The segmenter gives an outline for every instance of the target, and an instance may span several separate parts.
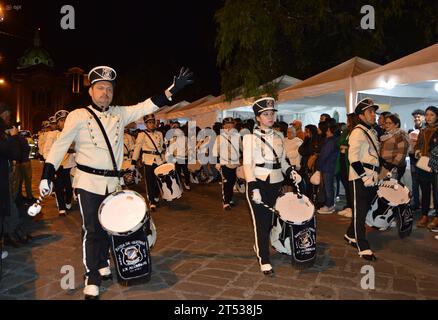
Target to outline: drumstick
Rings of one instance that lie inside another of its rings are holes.
[[[147,211],[150,217],[151,211],[150,204],[150,200],[148,196],[148,189],[146,175],[146,169],[144,164],[143,166],[144,176],[145,186],[146,198],[145,196],[146,201]]]

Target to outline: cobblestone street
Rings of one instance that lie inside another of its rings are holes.
[[[169,203],[162,202],[158,211],[152,214],[157,228],[157,242],[151,253],[153,270],[151,280],[145,284],[127,287],[119,285],[115,279],[111,282],[104,282],[101,296],[102,300],[117,299],[182,299],[204,300],[213,299],[360,299],[438,299],[438,243],[429,231],[415,228],[409,238],[401,240],[394,229],[385,232],[369,231],[370,244],[379,259],[370,265],[375,267],[375,290],[361,290],[361,268],[368,263],[359,257],[356,250],[344,243],[343,235],[349,223],[348,219],[335,214],[318,216],[318,233],[317,238],[318,256],[314,267],[306,270],[299,270],[291,266],[289,257],[272,251],[272,261],[276,277],[265,277],[260,271],[253,250],[253,229],[246,201],[242,194],[237,194],[237,206],[231,211],[222,211],[220,186],[216,183],[207,185],[194,185],[191,192],[184,192],[182,199]],[[0,299],[83,299],[83,273],[81,239],[81,218],[77,203],[66,217],[59,217],[54,198],[50,197],[44,202],[43,213],[32,225],[32,234],[35,238],[30,244],[17,248],[5,247],[10,254],[3,262],[3,272],[0,284]],[[65,265],[72,265],[75,271],[75,289],[66,291],[61,288],[61,268]],[[34,197],[38,194],[37,187],[42,165],[33,160],[34,177],[33,181]],[[117,272],[112,264],[113,275]]]

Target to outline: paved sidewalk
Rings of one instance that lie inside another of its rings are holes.
[[[272,279],[261,275],[253,250],[253,228],[246,202],[242,194],[237,195],[237,207],[230,211],[222,211],[220,188],[218,184],[194,185],[191,192],[184,192],[182,199],[164,204],[153,216],[158,232],[157,244],[152,251],[153,274],[149,283],[125,288],[114,281],[104,283],[101,299],[202,299],[362,299],[438,299],[438,241],[433,239],[433,234],[425,230],[414,229],[412,236],[401,241],[394,230],[383,232],[373,231],[369,233],[370,242],[379,260],[371,264],[375,269],[375,290],[361,290],[361,268],[368,263],[359,258],[355,249],[345,244],[342,238],[350,220],[336,215],[318,216],[318,233],[317,237],[318,255],[314,268],[299,271],[290,265],[289,257],[272,251],[272,262],[276,272]],[[35,239],[31,244],[18,248],[7,248],[10,257],[3,261],[3,275],[0,284],[0,299],[82,299],[83,275],[81,240],[81,218],[76,204],[67,217],[58,217],[54,199],[50,197],[44,204],[43,214],[33,226]],[[67,264],[73,266],[75,271],[76,289],[67,291],[62,289],[60,283],[63,276],[60,269]],[[33,161],[34,177],[40,177],[41,163]],[[34,178],[33,182],[36,195],[38,179]]]

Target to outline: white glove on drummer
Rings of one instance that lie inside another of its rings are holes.
[[[364,184],[365,187],[372,187],[377,185],[378,181],[378,173],[376,172],[371,173],[373,174],[369,174],[362,176],[362,180]]]
[[[299,175],[297,171],[293,170],[292,169],[290,176],[293,181],[297,184],[298,184],[302,181],[302,177]]]
[[[48,181],[47,179],[44,179],[40,181],[39,189],[41,197],[45,197],[50,195],[52,193],[53,187],[53,183]]]
[[[252,201],[257,204],[261,204],[262,202],[262,197],[260,193],[260,190],[258,189],[254,189],[252,192]]]

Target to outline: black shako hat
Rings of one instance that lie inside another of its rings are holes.
[[[266,97],[255,101],[252,106],[255,116],[259,116],[262,112],[269,110],[276,112],[279,110],[275,109],[275,99],[270,97]]]
[[[374,108],[376,112],[379,108],[379,106],[375,104],[373,100],[369,98],[365,98],[358,102],[358,103],[354,111],[356,115],[359,115],[363,113],[366,109],[370,108]]]
[[[223,125],[231,123],[234,124],[235,122],[235,120],[231,117],[227,117],[223,119],[222,123]]]
[[[91,85],[92,85],[97,82],[102,81],[108,81],[114,84],[114,82],[116,78],[116,72],[113,68],[106,66],[99,66],[94,68],[88,73],[88,77]]]

